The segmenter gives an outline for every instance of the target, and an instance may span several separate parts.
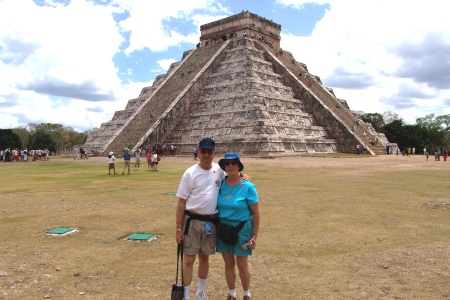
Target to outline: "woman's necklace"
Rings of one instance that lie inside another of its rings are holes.
[[[232,201],[234,198],[234,191],[236,187],[239,187],[240,179],[237,180],[227,179],[228,192],[227,193],[224,197],[225,199],[225,201]]]

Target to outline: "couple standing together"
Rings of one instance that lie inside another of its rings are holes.
[[[199,163],[187,169],[183,175],[177,192],[178,202],[176,213],[176,243],[183,243],[184,259],[183,265],[184,277],[184,299],[189,299],[190,287],[193,275],[193,266],[197,255],[199,260],[198,273],[198,289],[196,295],[196,300],[206,300],[205,287],[209,269],[209,255],[215,254],[217,246],[217,252],[221,252],[225,265],[225,275],[229,291],[226,300],[236,300],[236,273],[235,266],[238,265],[239,275],[243,290],[243,300],[252,299],[249,291],[250,281],[250,272],[248,264],[248,256],[252,254],[251,248],[255,248],[260,222],[258,198],[255,186],[247,180],[243,180],[241,173],[244,167],[236,152],[228,152],[217,164],[213,162],[215,154],[215,141],[209,138],[205,138],[199,142],[198,151]],[[225,244],[217,235],[217,227],[223,224],[234,226],[244,225],[238,234],[238,241],[236,245]]]

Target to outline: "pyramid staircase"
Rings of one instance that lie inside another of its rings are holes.
[[[192,100],[188,111],[168,136],[169,141],[178,141],[177,145],[184,152],[190,152],[195,143],[205,136],[215,137],[217,151],[224,152],[231,150],[235,150],[245,155],[280,155],[311,152],[336,152],[336,143],[333,139],[327,138],[326,130],[315,123],[312,115],[304,112],[302,100],[294,99],[292,89],[284,85],[282,76],[274,72],[272,64],[264,59],[263,51],[259,50],[255,47],[255,42],[248,39],[237,39],[230,42],[218,58],[214,72],[208,76],[207,84],[203,87],[198,98]]]
[[[134,114],[153,93],[156,89],[165,79],[179,64],[179,62],[172,64],[166,74],[157,76],[152,86],[143,88],[138,98],[132,99],[129,100],[124,110],[116,111],[111,121],[102,123],[99,129],[88,136],[86,140],[85,145],[89,150],[95,154],[101,154],[104,150],[105,146],[109,144],[114,138],[116,133],[123,129],[130,120]]]

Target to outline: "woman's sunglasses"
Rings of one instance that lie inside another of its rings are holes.
[[[225,167],[226,166],[229,166],[230,164],[234,166],[238,164],[237,161],[228,161],[224,162]]]

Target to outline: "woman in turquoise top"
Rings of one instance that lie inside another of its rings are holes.
[[[252,254],[252,249],[256,248],[256,241],[259,229],[260,221],[260,216],[257,191],[253,183],[243,180],[240,174],[244,167],[240,160],[239,155],[235,152],[228,152],[218,163],[222,170],[226,171],[227,177],[222,183],[218,198],[219,220],[220,224],[225,224],[237,227],[240,223],[245,222],[243,227],[238,234],[238,243],[235,245],[229,245],[222,242],[219,237],[218,241],[217,252],[221,252],[225,265],[225,274],[229,290],[229,294],[227,300],[236,300],[236,289],[235,285],[236,277],[236,271],[235,269],[236,263],[239,270],[239,274],[243,290],[243,300],[251,299],[249,290],[250,282],[250,272],[248,264],[248,256]]]

